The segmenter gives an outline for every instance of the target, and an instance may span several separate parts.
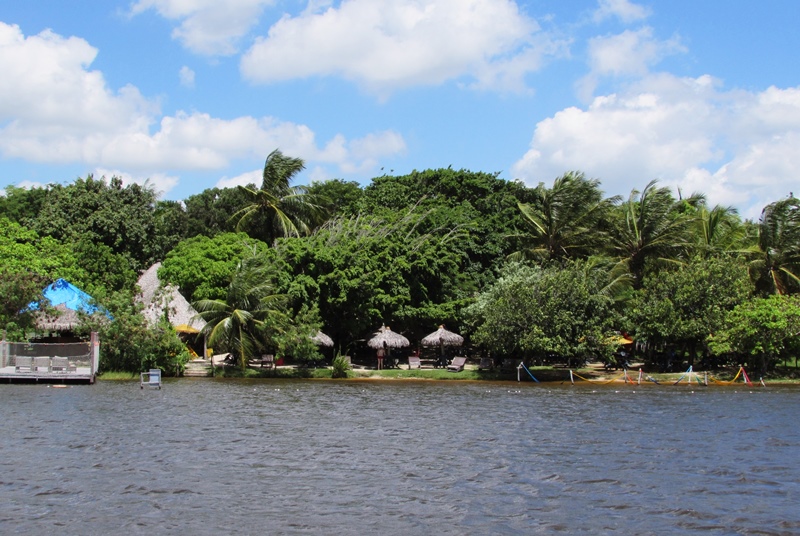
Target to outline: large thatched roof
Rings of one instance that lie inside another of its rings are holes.
[[[448,346],[460,346],[463,344],[464,338],[456,333],[446,330],[443,326],[439,326],[438,330],[428,335],[421,340],[422,345],[427,346],[437,346],[441,345]]]
[[[77,311],[69,308],[63,304],[59,304],[53,308],[56,312],[53,314],[49,314],[44,311],[40,311],[36,313],[36,326],[39,330],[46,331],[71,331],[80,324],[80,319]]]
[[[375,333],[371,339],[367,343],[368,347],[376,349],[382,347],[385,341],[387,347],[392,348],[408,347],[410,344],[409,340],[401,334],[393,332],[389,327],[383,326],[379,331]]]
[[[189,332],[198,332],[207,324],[202,319],[196,318],[197,312],[180,293],[177,287],[170,285],[162,286],[158,278],[157,273],[160,263],[156,263],[143,273],[137,282],[142,292],[136,299],[145,305],[144,316],[152,324],[156,324],[166,311],[171,325],[181,330]]]
[[[311,337],[312,341],[321,346],[330,347],[334,347],[334,342],[329,336],[319,330],[315,335]]]

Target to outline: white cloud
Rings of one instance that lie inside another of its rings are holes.
[[[224,177],[215,184],[215,187],[220,188],[230,188],[238,186],[245,186],[252,184],[260,186],[262,179],[262,170],[253,170],[231,178]]]
[[[624,92],[595,98],[587,108],[569,107],[536,124],[530,149],[513,167],[514,175],[531,184],[550,181],[569,170],[578,170],[601,180],[607,194],[626,194],[633,188],[641,188],[653,177],[687,192],[698,190],[705,192],[713,203],[738,205],[747,217],[756,216],[764,205],[797,189],[796,170],[800,164],[800,153],[796,150],[800,141],[800,88],[771,88],[758,93],[722,90],[718,82],[707,76],[682,79],[666,74],[647,77]]]
[[[244,116],[231,119],[221,119],[199,112],[161,116],[156,103],[141,96],[136,88],[126,87],[117,92],[110,91],[101,72],[87,70],[98,52],[82,39],[61,37],[48,31],[26,38],[18,28],[0,23],[0,95],[0,155],[36,162],[61,164],[80,162],[94,168],[125,170],[134,177],[149,177],[160,182],[166,191],[174,185],[172,176],[162,175],[163,170],[219,170],[235,159],[261,159],[275,147],[306,160],[336,165],[342,170],[371,168],[378,157],[396,154],[406,149],[401,135],[391,131],[371,133],[361,139],[348,140],[338,135],[320,147],[312,129],[307,126],[273,118]]]
[[[594,91],[598,81],[601,77],[642,76],[647,74],[652,66],[656,64],[668,55],[685,52],[685,48],[677,37],[667,40],[659,40],[654,37],[652,28],[644,27],[634,31],[627,30],[619,34],[589,39],[588,47],[588,58],[590,73],[577,82],[579,93],[586,101]]]
[[[107,181],[114,177],[121,178],[124,185],[128,185],[132,183],[151,186],[160,197],[166,194],[179,183],[179,178],[162,173],[156,173],[149,175],[133,175],[127,172],[119,170],[113,170],[102,168],[97,168],[93,174],[94,178],[99,178],[103,177]]]
[[[464,77],[474,80],[477,87],[507,90],[517,90],[524,86],[524,76],[540,68],[544,56],[558,52],[560,47],[538,35],[538,23],[520,12],[515,2],[508,0],[356,0],[343,0],[336,8],[326,2],[295,17],[285,16],[270,28],[268,36],[258,39],[242,58],[241,69],[244,77],[258,84],[315,76],[339,76],[383,97],[400,88],[421,85],[435,85]]]
[[[188,88],[194,88],[195,84],[195,72],[190,68],[184,65],[179,71],[179,77],[181,85]]]
[[[624,23],[630,23],[646,19],[651,13],[649,9],[643,6],[633,3],[628,0],[598,0],[598,8],[594,13],[593,17],[596,22],[600,22],[609,18],[615,17]]]
[[[179,26],[173,30],[172,37],[181,42],[184,47],[195,53],[210,56],[222,56],[231,55],[237,52],[240,39],[256,25],[265,7],[274,4],[274,0],[227,0],[223,2],[216,0],[138,0],[131,6],[131,15],[137,15],[151,9],[155,10],[160,16],[172,21],[179,21]]]

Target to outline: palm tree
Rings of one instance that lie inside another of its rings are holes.
[[[249,223],[254,223],[256,237],[269,242],[278,237],[297,236],[308,234],[314,225],[321,221],[325,211],[313,195],[309,194],[306,186],[289,186],[294,177],[305,168],[303,159],[284,156],[281,151],[276,149],[266,159],[262,177],[262,184],[260,189],[239,186],[240,190],[250,202],[232,215],[231,220],[237,220],[237,230],[244,230]]]
[[[528,204],[517,204],[529,228],[528,238],[532,241],[532,248],[513,254],[512,258],[527,256],[548,260],[557,260],[586,256],[598,248],[603,241],[602,222],[614,204],[620,200],[616,197],[604,199],[597,180],[587,179],[582,173],[568,172],[554,181],[552,188],[548,188],[540,183],[533,193],[535,200]]]
[[[729,206],[725,207],[717,205],[709,211],[706,205],[702,203],[696,215],[699,248],[708,252],[730,250],[735,248],[743,238],[743,232],[736,208]]]
[[[758,226],[758,245],[752,252],[758,257],[750,263],[751,275],[755,281],[757,290],[764,294],[790,294],[800,290],[800,200],[791,196],[790,197],[770,204],[763,209]]]
[[[198,312],[198,316],[207,322],[203,330],[211,346],[231,353],[242,368],[246,368],[248,360],[268,346],[274,333],[280,330],[286,318],[283,308],[286,296],[275,294],[272,278],[260,259],[253,256],[246,258],[239,263],[230,283],[225,300],[202,300],[193,304]]]
[[[648,261],[675,261],[685,254],[691,246],[689,228],[694,220],[687,209],[695,207],[704,201],[702,194],[695,194],[685,199],[675,199],[667,188],[657,188],[657,181],[653,180],[640,192],[634,189],[627,200],[619,206],[619,215],[612,229],[611,247],[613,255],[627,268],[633,279],[633,287],[638,290],[642,287],[645,268]]]

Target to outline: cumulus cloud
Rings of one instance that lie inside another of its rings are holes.
[[[578,81],[578,92],[585,100],[590,98],[595,89],[599,79],[606,77],[615,77],[644,76],[649,72],[651,67],[659,62],[668,55],[685,52],[685,48],[677,37],[666,40],[659,40],[654,37],[652,28],[644,27],[637,30],[627,30],[619,34],[592,38],[588,44],[588,60],[590,71],[585,77]]]
[[[476,87],[517,91],[524,86],[524,77],[540,68],[545,56],[558,53],[562,46],[541,36],[536,22],[519,11],[516,3],[510,0],[394,0],[344,0],[335,8],[325,1],[294,17],[286,15],[271,27],[267,36],[258,39],[242,58],[241,71],[245,78],[256,83],[268,83],[315,76],[338,76],[356,83],[370,92],[384,96],[399,88],[420,85],[437,85],[449,80],[470,79]]]
[[[138,0],[131,6],[131,15],[137,15],[148,10],[153,10],[166,19],[178,22],[178,26],[172,31],[172,37],[180,42],[186,48],[195,53],[210,56],[227,56],[237,52],[240,39],[256,25],[265,7],[274,4],[274,0],[227,0],[223,2],[214,0]]]
[[[128,171],[132,177],[148,177],[160,183],[166,191],[174,185],[174,176],[163,174],[163,170],[219,170],[239,158],[261,159],[272,149],[279,147],[286,153],[320,163],[333,164],[344,170],[369,168],[380,157],[405,151],[405,143],[400,135],[391,131],[372,133],[361,139],[348,140],[338,135],[322,145],[308,126],[274,118],[245,116],[222,120],[200,112],[180,112],[167,116],[161,115],[157,102],[144,98],[136,88],[129,86],[115,92],[108,87],[101,72],[88,70],[98,51],[82,39],[61,37],[49,31],[26,38],[17,27],[0,23],[0,95],[0,155],[29,161],[60,164],[80,162],[92,167]]]
[[[796,170],[800,163],[800,154],[796,149],[800,140],[800,88],[770,88],[762,92],[726,91],[712,77],[680,78],[667,74],[649,76],[620,93],[596,97],[587,108],[570,107],[536,124],[529,151],[512,167],[514,174],[528,183],[549,182],[568,170],[578,170],[601,180],[607,194],[626,194],[633,188],[640,188],[653,178],[688,192],[698,190],[706,193],[713,203],[739,205],[747,217],[755,217],[765,204],[787,194],[796,182]]]
[[[628,0],[599,0],[598,6],[593,15],[594,22],[601,22],[609,18],[616,18],[625,23],[630,23],[639,21],[647,18],[651,13],[649,9],[643,6],[633,3]]]

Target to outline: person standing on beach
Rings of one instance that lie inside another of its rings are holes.
[[[383,360],[385,356],[385,350],[386,344],[384,341],[383,346],[382,346],[378,348],[377,353],[377,369],[379,370],[383,369]]]

